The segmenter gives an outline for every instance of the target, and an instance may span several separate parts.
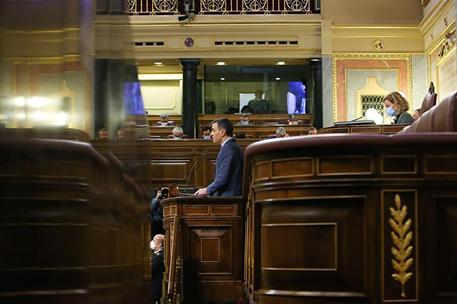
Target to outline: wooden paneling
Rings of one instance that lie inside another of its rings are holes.
[[[168,212],[164,213],[164,224],[167,236],[175,234],[172,240],[176,240],[178,264],[173,264],[172,249],[166,251],[167,273],[174,271],[176,265],[183,265],[183,277],[174,277],[172,282],[166,282],[173,285],[183,280],[184,284],[181,288],[175,289],[171,298],[175,299],[178,294],[183,296],[184,303],[205,303],[213,301],[224,302],[224,301],[235,302],[242,297],[243,239],[243,228],[241,198],[211,198],[180,197],[166,199],[161,202],[165,210],[173,207],[177,209],[177,214],[173,216]],[[174,230],[175,223],[179,223],[180,230]],[[174,246],[169,243],[167,248]]]
[[[35,138],[56,139],[77,140],[75,141],[89,142],[89,135],[85,132],[81,130],[68,128],[51,127],[23,128],[0,128],[0,137],[12,139],[25,138]]]
[[[403,129],[406,125],[367,125],[363,126],[357,125],[349,125],[347,126],[338,126],[323,128],[319,130],[319,134],[343,133],[354,133],[375,134],[394,134],[398,132]]]
[[[261,114],[249,115],[250,126],[240,125],[240,115],[226,114],[198,114],[198,132],[197,137],[201,137],[201,130],[203,126],[210,125],[213,120],[223,117],[228,118],[234,125],[234,134],[238,136],[242,134],[249,138],[265,138],[269,136],[275,134],[276,128],[280,126],[285,127],[289,135],[307,135],[309,128],[311,125],[311,116],[307,114],[300,115],[296,115],[296,118],[298,125],[288,125],[288,114]],[[168,118],[171,124],[164,126],[160,124],[160,115],[149,115],[147,118],[150,128],[150,134],[154,136],[159,136],[165,138],[170,134],[175,125],[181,125],[181,115],[172,115]]]
[[[214,177],[216,158],[219,151],[220,147],[211,141],[198,139],[192,140],[169,140],[157,139],[146,141],[117,141],[93,142],[94,147],[104,155],[112,153],[120,160],[124,163],[127,171],[135,178],[136,182],[147,189],[152,190],[161,186],[175,183],[179,185],[181,189],[196,187],[198,188],[206,186],[213,181]],[[244,150],[247,145],[256,140],[240,139],[236,141],[241,147]]]
[[[2,242],[0,253],[0,303],[124,303],[128,298],[131,303],[140,302],[143,282],[149,271],[148,246],[148,224],[146,220],[148,205],[145,195],[121,170],[117,164],[104,158],[88,144],[61,140],[11,139],[0,141],[0,238]]]
[[[245,245],[245,283],[256,303],[380,303],[392,303],[449,304],[457,302],[457,263],[453,257],[457,255],[457,157],[457,139],[453,133],[425,134],[395,136],[356,134],[292,138],[282,142],[260,142],[246,149],[247,175],[254,177],[245,184],[247,231]]]

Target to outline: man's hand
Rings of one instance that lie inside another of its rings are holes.
[[[208,194],[207,192],[207,188],[202,188],[198,190],[193,194],[200,197],[202,196],[206,196]]]

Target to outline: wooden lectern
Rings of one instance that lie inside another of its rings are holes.
[[[200,198],[193,196],[183,196],[166,199],[161,201],[163,207],[165,235],[165,256],[166,272],[164,276],[164,298],[168,297],[173,304],[183,301],[187,303],[203,303],[213,301],[233,301],[242,297],[243,263],[244,208],[241,197],[210,197]]]

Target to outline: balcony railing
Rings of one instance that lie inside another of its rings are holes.
[[[320,0],[118,0],[122,3],[115,5],[115,9],[112,8],[114,2],[119,2],[111,0],[97,0],[97,13],[101,14],[112,13],[120,13],[132,15],[176,15],[192,13],[199,15],[258,14],[305,14],[320,13]]]

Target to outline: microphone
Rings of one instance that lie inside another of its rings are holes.
[[[192,173],[196,170],[194,170],[201,160],[199,157],[191,167],[189,171],[189,173],[186,180],[186,183],[183,189],[183,192],[186,192],[189,188],[189,184]]]
[[[359,120],[363,118],[365,118],[365,116],[363,116],[356,118],[351,120],[351,121],[355,121]]]

